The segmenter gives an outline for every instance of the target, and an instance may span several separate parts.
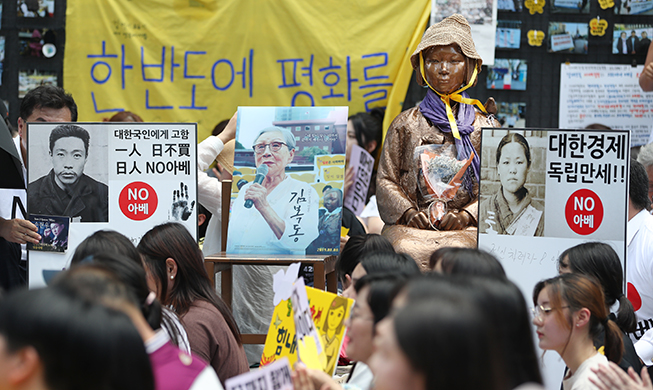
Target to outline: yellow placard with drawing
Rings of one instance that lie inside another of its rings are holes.
[[[350,314],[354,301],[334,294],[309,287],[305,287],[313,321],[318,332],[321,337],[322,345],[326,359],[326,364],[322,369],[330,375],[334,374],[345,333],[345,320]],[[268,332],[261,360],[261,365],[268,364],[284,357],[288,357],[291,367],[298,359],[298,351],[291,298],[280,302],[275,308]]]

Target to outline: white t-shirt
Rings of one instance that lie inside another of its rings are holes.
[[[653,216],[646,210],[642,210],[627,223],[627,245],[628,243],[626,270],[627,296],[633,305],[638,320],[636,331],[629,334],[634,344],[642,337],[647,330],[653,328]]]
[[[595,368],[602,364],[608,364],[608,359],[602,354],[597,352],[595,355],[587,359],[582,363],[574,374],[563,379],[563,390],[596,390],[598,389],[593,383],[589,381],[589,378],[597,379],[597,376],[592,372],[591,368]]]

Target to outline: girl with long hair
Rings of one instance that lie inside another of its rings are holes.
[[[202,253],[191,235],[183,225],[175,223],[167,223],[153,228],[143,236],[137,248],[143,259],[148,276],[149,288],[156,293],[158,298],[163,304],[171,306],[179,316],[187,331],[192,352],[210,363],[222,382],[232,377],[248,371],[248,366],[238,327],[229,308],[216,293],[210,281],[204,265]]]
[[[605,298],[605,306],[608,311],[619,301],[618,310],[614,313],[609,314],[611,318],[621,329],[624,348],[624,355],[619,365],[625,370],[632,366],[637,373],[641,370],[642,365],[631,340],[627,333],[634,331],[636,326],[636,317],[632,303],[626,297],[623,292],[623,269],[618,255],[610,245],[599,242],[587,242],[575,246],[564,251],[560,256],[558,262],[558,269],[560,273],[575,273],[592,276],[599,282],[603,290]],[[603,347],[603,332],[594,340],[595,348]]]

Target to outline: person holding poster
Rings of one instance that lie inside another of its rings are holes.
[[[485,127],[500,127],[499,122],[487,113],[486,109],[479,101],[472,99],[463,91],[475,84],[483,62],[475,48],[468,22],[461,15],[455,14],[428,28],[411,59],[412,66],[417,72],[417,83],[428,88],[426,97],[419,106],[403,112],[393,122],[388,130],[380,161],[377,182],[377,196],[380,214],[386,225],[383,234],[388,237],[397,251],[408,253],[424,268],[428,268],[428,259],[431,253],[440,246],[456,246],[475,247],[477,234],[478,184],[480,172],[480,128]],[[445,168],[454,170],[460,186],[453,180],[441,183],[450,190],[435,197],[421,191],[425,181],[420,157],[428,153],[441,157],[440,152],[426,151],[418,155],[418,148],[430,147],[449,150],[452,154]],[[465,170],[457,164],[464,162],[471,165],[471,169]],[[487,105],[497,109],[492,99]],[[437,211],[439,216],[435,219],[432,211]]]
[[[529,170],[531,166],[531,156],[529,144],[523,136],[517,133],[508,133],[499,143],[496,152],[497,173],[501,182],[501,186],[497,192],[484,202],[481,208],[481,212],[479,220],[479,229],[481,233],[528,236],[542,236],[544,229],[543,206],[538,202],[532,199],[525,185]]]
[[[317,193],[311,185],[292,178],[286,174],[285,169],[294,157],[296,143],[295,138],[289,130],[279,127],[267,127],[259,133],[253,145],[258,176],[263,175],[262,181],[255,180],[241,188],[232,206],[231,219],[237,223],[230,224],[227,245],[227,252],[305,255],[307,246],[318,236],[318,220],[319,198]]]

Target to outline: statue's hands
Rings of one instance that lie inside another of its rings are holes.
[[[430,224],[427,215],[423,212],[419,212],[415,209],[411,209],[406,212],[405,218],[407,226],[420,229],[430,229]]]
[[[442,230],[461,230],[473,223],[473,219],[469,213],[465,211],[452,210],[452,211],[447,212],[440,222],[438,228]]]

